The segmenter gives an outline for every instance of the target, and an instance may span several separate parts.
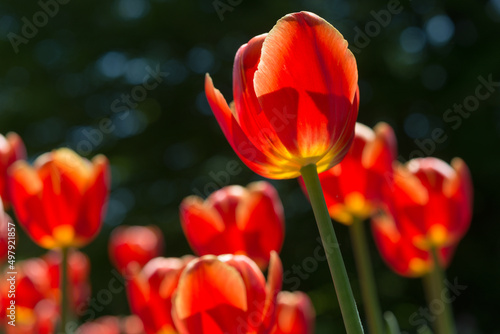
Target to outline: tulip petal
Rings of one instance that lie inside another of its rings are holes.
[[[254,182],[248,186],[248,195],[237,209],[236,216],[236,221],[238,228],[242,231],[245,242],[245,247],[248,256],[254,260],[261,268],[265,268],[269,260],[269,254],[271,250],[280,251],[284,237],[284,211],[276,189],[267,182]]]
[[[174,303],[176,319],[184,324],[178,327],[185,327],[189,333],[223,333],[237,327],[237,318],[247,312],[247,295],[244,282],[237,270],[213,256],[205,256],[191,262],[186,268],[180,278]],[[216,309],[222,312],[215,312]]]
[[[261,329],[260,333],[265,334],[270,333],[274,325],[275,317],[277,310],[276,300],[279,293],[281,291],[283,278],[283,269],[281,261],[278,255],[275,251],[271,251],[271,258],[268,273],[268,278],[266,288],[266,299],[265,306],[263,312],[262,322]]]
[[[254,79],[255,91],[263,111],[268,119],[293,119],[283,132],[276,131],[283,144],[294,154],[298,153],[305,158],[321,157],[327,149],[337,142],[350,118],[356,119],[357,111],[351,110],[357,88],[357,69],[354,57],[347,47],[347,43],[341,34],[329,23],[312,13],[302,12],[288,15],[281,19],[270,32],[263,43],[260,61]]]
[[[279,174],[283,172],[279,167],[273,166],[266,156],[262,153],[260,149],[255,146],[249,138],[249,134],[245,133],[234,116],[226,101],[219,90],[215,89],[212,80],[207,73],[205,80],[205,91],[208,101],[215,116],[224,134],[234,151],[245,164],[253,171],[261,175],[265,175],[271,178],[279,178]]]
[[[52,236],[52,227],[46,219],[44,212],[44,207],[41,199],[42,195],[43,185],[37,172],[24,161],[19,161],[12,166],[9,170],[9,182],[10,196],[20,225],[29,232],[28,234],[35,242],[39,242],[43,239],[53,243]]]
[[[92,177],[89,178],[88,187],[83,195],[81,207],[79,214],[79,218],[75,226],[76,235],[81,239],[83,243],[87,243],[97,235],[102,225],[106,209],[107,201],[109,195],[110,179],[109,162],[106,157],[102,155],[98,155],[92,159]]]

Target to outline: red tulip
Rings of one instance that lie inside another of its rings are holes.
[[[21,319],[15,321],[15,326],[9,324],[5,325],[6,334],[55,334],[58,317],[58,307],[54,301],[47,299],[42,299],[35,307],[32,311],[30,320],[26,322],[26,313],[21,308]],[[16,310],[17,313],[20,310]]]
[[[127,286],[127,293],[131,310],[135,314],[141,319],[144,325],[146,333],[150,334],[167,333],[175,332],[175,327],[171,316],[172,302],[172,297],[175,290],[182,271],[189,261],[193,259],[190,255],[183,258],[155,258],[148,262],[140,272],[135,272],[132,277]]]
[[[277,314],[276,325],[272,333],[273,334],[313,334],[315,325],[315,311],[311,301],[307,294],[299,291],[291,292],[282,291],[278,294],[277,301]]]
[[[47,274],[47,265],[42,259],[36,258],[20,261],[15,264],[15,270],[18,274],[8,274],[12,271],[7,267],[0,283],[1,297],[1,305],[0,316],[6,328],[11,327],[6,323],[15,319],[16,328],[19,333],[28,333],[36,328],[38,316],[35,310],[38,304],[43,300],[50,298],[50,285],[49,278]],[[12,303],[13,300],[15,304],[15,310],[13,311],[8,308]],[[16,291],[13,295],[11,291]]]
[[[356,219],[363,220],[371,216],[383,201],[383,194],[392,178],[392,165],[397,153],[395,133],[387,123],[380,123],[375,126],[374,131],[362,124],[356,122],[355,135],[352,146],[342,162],[327,171],[323,172],[319,176],[326,202],[331,216],[334,220],[349,225]],[[305,190],[304,182],[300,178],[301,186]]]
[[[163,237],[160,230],[155,226],[121,226],[114,229],[110,237],[108,248],[109,255],[112,263],[123,274],[127,274],[127,268],[133,263],[138,264],[141,268],[152,259],[161,255],[163,248]]]
[[[281,262],[274,251],[271,260],[267,285],[262,273],[255,263],[243,255],[225,255],[219,256],[207,255],[190,262],[184,270],[180,278],[174,300],[173,309],[173,316],[177,330],[180,334],[199,333],[221,334],[226,333],[270,333],[275,323],[276,297],[281,288],[282,274]]]
[[[90,280],[90,261],[86,255],[76,250],[71,250],[68,257],[68,279],[70,290],[69,299],[74,312],[81,310],[82,306],[86,305],[87,301],[90,297],[91,293]],[[52,251],[43,256],[43,258],[48,265],[48,273],[50,280],[51,292],[56,301],[60,299],[60,282],[61,274],[60,270],[62,257],[60,252]]]
[[[187,197],[180,205],[180,215],[183,228],[187,238],[193,250],[199,255],[243,254],[248,256],[262,268],[266,267],[269,261],[271,251],[280,251],[284,236],[284,216],[283,207],[275,188],[267,182],[253,182],[246,188],[234,185],[225,187],[213,193],[204,201],[196,196]]]
[[[15,163],[9,170],[10,177],[9,184],[12,203],[20,224],[34,241],[42,247],[50,249],[60,247],[81,247],[89,243],[97,234],[101,228],[104,209],[106,205],[109,189],[109,167],[108,160],[102,155],[96,156],[91,162],[79,156],[74,152],[66,148],[62,148],[40,156],[32,167],[22,161]]]
[[[10,165],[12,165],[15,161],[25,159],[26,157],[26,150],[23,143],[21,138],[15,133],[11,132],[5,137],[0,133],[0,196],[2,200],[5,207],[8,208],[10,200],[9,193],[7,190],[7,171]]]
[[[376,242],[386,262],[398,273],[410,276],[419,276],[432,269],[432,258],[430,253],[433,248],[437,251],[441,266],[445,267],[449,264],[455,248],[468,229],[470,223],[472,210],[472,185],[469,171],[463,160],[457,158],[453,160],[451,166],[436,158],[423,158],[409,161],[406,166],[398,166],[395,171],[391,198],[386,200],[392,216],[390,215],[375,218],[373,228]]]
[[[325,171],[341,161],[348,150],[354,134],[354,126],[358,111],[357,70],[355,58],[347,48],[347,43],[341,34],[327,22],[313,13],[301,12],[287,15],[279,20],[270,32],[253,38],[239,49],[235,58],[233,74],[233,87],[234,103],[229,106],[219,90],[214,88],[211,78],[207,75],[205,82],[205,91],[211,108],[232,148],[247,166],[255,172],[265,177],[279,179],[299,177],[302,166],[316,164],[319,172]]]
[[[409,237],[399,232],[392,216],[383,215],[377,215],[372,218],[372,229],[375,241],[382,257],[391,269],[400,275],[410,277],[419,277],[424,275],[431,271],[434,267],[432,255],[428,250],[424,250],[419,248],[414,245]],[[455,246],[445,247],[439,249],[439,255],[442,265],[447,266],[451,259]]]

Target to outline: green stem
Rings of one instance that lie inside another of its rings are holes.
[[[349,280],[347,274],[342,256],[325,201],[315,164],[311,164],[302,168],[301,171],[314,213],[331,273],[345,326],[348,334],[359,334],[363,333],[363,328],[361,323]]]
[[[366,314],[369,331],[372,334],[384,334],[384,329],[382,315],[378,299],[376,285],[369,254],[368,247],[364,226],[364,222],[360,219],[355,218],[353,222],[349,227],[353,250],[356,263],[363,301],[364,309]]]
[[[432,315],[435,316],[434,331],[438,334],[455,334],[456,330],[451,309],[451,304],[442,298],[448,295],[447,288],[444,284],[444,274],[435,248],[431,248],[431,252],[434,264],[432,271],[423,277],[424,285],[430,310],[433,310],[432,303],[438,302],[444,309],[440,312],[436,312]]]
[[[60,287],[61,295],[61,329],[60,333],[66,333],[66,327],[68,320],[69,316],[68,287],[68,248],[66,247],[61,249],[62,254],[61,269]]]

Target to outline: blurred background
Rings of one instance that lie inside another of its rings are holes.
[[[238,48],[252,37],[270,30],[278,19],[287,13],[303,10],[313,11],[333,24],[347,39],[358,61],[361,98],[359,121],[371,127],[379,121],[389,122],[396,131],[401,162],[420,156],[433,155],[448,162],[455,156],[463,157],[471,170],[475,188],[474,215],[470,230],[459,246],[447,275],[468,288],[452,303],[460,333],[499,333],[498,316],[500,292],[500,223],[498,219],[500,154],[498,147],[500,136],[500,54],[498,35],[500,31],[500,1],[448,1],[444,3],[433,0],[406,1],[288,0],[273,1],[211,0],[21,1],[5,0],[0,3],[0,133],[17,132],[24,139],[31,160],[56,147],[66,146],[89,158],[101,152],[110,158],[112,166],[112,189],[107,216],[101,234],[84,251],[91,258],[93,295],[106,287],[113,274],[107,255],[107,242],[111,230],[118,225],[156,225],[163,231],[166,242],[165,256],[181,256],[191,252],[179,225],[178,206],[183,197],[193,194],[205,197],[217,188],[229,184],[245,184],[260,179],[239,161],[227,142],[209,108],[203,90],[204,74],[209,71],[216,85],[230,101],[233,57]],[[300,266],[317,246],[317,231],[311,209],[295,180],[274,182],[285,206],[287,234],[281,255],[286,275],[293,279],[293,266]],[[391,272],[382,261],[370,239],[382,307],[395,313],[403,330],[417,332],[408,319],[426,303],[420,280],[402,278]],[[283,289],[301,289],[311,296],[317,311],[317,333],[345,332],[326,263],[320,262],[316,271],[300,281],[285,280]],[[125,293],[115,295],[96,315],[129,314]],[[17,260],[45,253],[19,229]],[[336,228],[351,277],[356,277],[347,228],[336,223]],[[228,178],[222,176],[232,160],[241,165],[241,172]],[[354,294],[359,295],[357,283],[353,280]]]

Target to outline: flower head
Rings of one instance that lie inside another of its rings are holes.
[[[299,177],[302,167],[315,163],[320,173],[339,163],[347,152],[353,138],[355,121],[357,117],[359,96],[357,84],[358,76],[355,58],[347,48],[347,42],[335,28],[317,15],[305,11],[287,15],[278,21],[270,32],[253,38],[239,49],[235,58],[233,73],[233,87],[234,103],[229,106],[220,92],[214,88],[212,80],[207,74],[205,82],[205,91],[210,105],[227,139],[234,150],[246,165],[255,172],[265,177],[279,179]]]
[[[109,164],[107,158],[101,155],[95,157],[91,162],[79,156],[71,150],[66,148],[62,148],[39,156],[32,167],[23,161],[16,162],[9,170],[9,183],[11,199],[15,212],[20,224],[31,238],[42,247],[50,249],[60,247],[82,247],[89,243],[97,234],[101,227],[109,190]]]
[[[271,251],[280,251],[284,236],[284,216],[283,207],[276,190],[271,184],[262,181],[249,184],[246,188],[234,185],[225,187],[213,193],[204,202],[201,198],[194,196],[187,197],[180,205],[180,217],[186,236],[194,251],[199,255],[243,254],[248,256],[262,268],[266,267],[269,261]]]

